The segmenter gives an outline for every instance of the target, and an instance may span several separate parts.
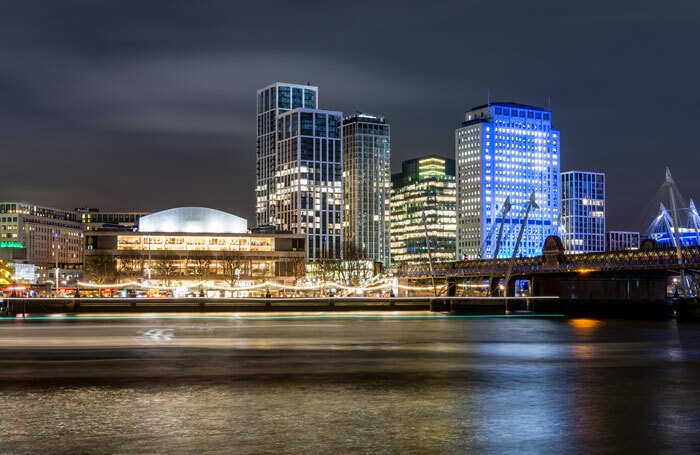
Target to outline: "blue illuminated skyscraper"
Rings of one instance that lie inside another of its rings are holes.
[[[465,121],[456,130],[455,141],[457,169],[457,259],[493,258],[505,200],[509,196],[512,207],[505,218],[503,236],[498,257],[511,257],[531,193],[534,192],[537,205],[530,213],[517,256],[540,256],[545,237],[557,233],[560,210],[560,132],[551,128],[551,112],[537,107],[511,103],[494,103],[473,108],[465,114]]]

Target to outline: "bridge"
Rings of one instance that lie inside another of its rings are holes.
[[[688,246],[682,248],[683,264],[678,260],[675,249],[660,248],[647,250],[629,250],[593,253],[573,254],[565,254],[564,249],[556,244],[561,242],[557,237],[553,236],[547,239],[542,256],[515,258],[512,275],[516,277],[544,274],[605,272],[638,271],[679,271],[683,268],[700,268],[700,246]],[[487,279],[492,269],[494,260],[473,260],[469,261],[434,263],[432,274],[427,266],[415,266],[406,270],[397,272],[395,276],[412,279],[430,278],[431,274],[436,279],[458,278]],[[509,259],[496,259],[495,264],[496,277],[504,277],[507,270]]]
[[[551,235],[545,239],[541,255],[534,257],[517,257],[530,210],[538,208],[533,191],[521,222],[517,239],[511,252],[499,255],[506,216],[511,208],[510,198],[506,197],[502,209],[498,233],[494,239],[493,258],[432,264],[399,271],[395,275],[407,282],[431,281],[437,295],[436,282],[445,283],[440,292],[450,296],[465,294],[491,296],[510,296],[525,295],[533,297],[546,295],[555,296],[564,301],[578,300],[601,301],[666,301],[669,293],[686,298],[700,295],[700,216],[692,199],[686,205],[669,171],[667,167],[665,179],[657,193],[655,202],[661,210],[653,219],[647,231],[646,239],[639,249],[589,253],[567,253],[559,236]],[[496,230],[495,222],[488,236],[482,240],[481,257],[490,253],[486,242]],[[430,244],[426,235],[426,248]],[[663,201],[671,207],[669,211]]]
[[[463,261],[433,264],[433,271],[426,265],[396,273],[398,279],[407,283],[427,285],[434,281],[440,283],[438,293],[448,296],[530,296],[534,305],[527,308],[539,314],[551,312],[564,314],[669,317],[679,312],[681,303],[689,318],[699,318],[700,312],[696,299],[685,299],[681,282],[684,276],[693,295],[700,295],[700,246],[686,246],[681,249],[682,262],[678,260],[676,248],[661,248],[578,254],[566,254],[559,237],[551,236],[545,241],[542,256],[517,258],[511,262],[507,259]],[[556,297],[557,301],[537,300],[542,296]],[[460,302],[452,303],[452,310],[459,313]]]

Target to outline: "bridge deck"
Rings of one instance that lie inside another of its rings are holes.
[[[515,259],[513,275],[517,276],[553,273],[606,271],[628,271],[681,269],[675,249],[656,249],[654,250],[633,250],[609,252],[576,254],[546,253],[541,256]],[[472,261],[447,262],[434,264],[433,276],[444,277],[462,277],[483,278],[488,277],[491,271],[493,260],[476,260]],[[696,246],[682,248],[683,256],[683,268],[700,268],[700,247]],[[411,278],[418,278],[430,276],[430,269],[426,266],[420,266],[406,271],[400,271],[396,275],[400,277]],[[497,259],[495,271],[496,276],[504,276],[508,265],[509,259]]]

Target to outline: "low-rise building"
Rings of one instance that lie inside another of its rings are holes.
[[[606,238],[606,251],[619,251],[624,250],[639,249],[640,245],[640,232],[618,231],[608,231]]]
[[[136,212],[114,211],[104,212],[99,209],[93,208],[76,208],[79,215],[79,220],[86,231],[109,229],[113,230],[117,229],[128,230],[134,230],[138,225],[138,220],[142,217],[150,214],[152,212],[144,212],[134,211]]]
[[[286,233],[251,233],[247,228],[247,221],[234,215],[212,209],[196,207],[184,207],[157,212],[140,218],[138,231],[118,231],[98,230],[86,234],[85,264],[87,281],[95,284],[146,280],[153,285],[190,287],[201,285],[206,282],[211,289],[220,286],[226,288],[235,286],[239,282],[277,282],[290,284],[305,276],[305,235]]]

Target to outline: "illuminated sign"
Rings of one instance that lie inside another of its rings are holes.
[[[0,248],[24,248],[22,244],[18,242],[14,241],[2,241],[4,242],[0,242]]]

